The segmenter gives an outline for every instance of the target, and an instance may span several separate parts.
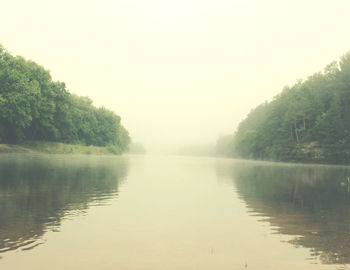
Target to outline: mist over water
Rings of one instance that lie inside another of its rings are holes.
[[[325,1],[306,1],[281,2],[273,0],[262,1],[230,0],[203,1],[195,0],[162,1],[158,0],[85,1],[81,0],[50,3],[45,0],[26,1],[22,0],[4,0],[2,4],[0,43],[12,52],[33,60],[50,70],[54,80],[64,81],[68,90],[81,96],[89,96],[97,106],[104,106],[121,116],[122,124],[129,130],[133,141],[142,143],[149,152],[175,151],[179,148],[200,145],[214,144],[218,136],[233,133],[240,121],[244,119],[251,109],[280,93],[285,85],[292,85],[299,79],[304,79],[323,68],[349,50],[348,20],[349,0]]]
[[[224,270],[228,269],[285,270],[329,270],[350,269],[350,167],[340,166],[301,165],[217,158],[218,154],[261,159],[276,160],[348,163],[350,132],[349,88],[350,56],[341,70],[334,69],[339,63],[328,66],[328,74],[320,70],[350,50],[349,20],[350,0],[323,1],[231,0],[106,0],[92,1],[2,0],[1,4],[0,35],[0,269],[11,270],[116,270]],[[233,135],[242,121],[260,103],[265,110],[257,110],[236,142],[241,147],[241,155],[232,148]],[[269,107],[265,101],[276,101],[283,88],[287,94],[278,107]],[[22,151],[30,154],[4,154],[12,151]],[[117,155],[97,156],[92,154],[112,153]],[[68,155],[42,154],[37,152],[58,153]],[[260,131],[268,131],[268,137]]]
[[[29,269],[61,269],[65,268],[86,269],[164,269],[164,265],[169,269],[243,269],[247,267],[254,269],[347,269],[350,263],[349,226],[350,196],[348,178],[350,174],[350,167],[310,165],[297,165],[210,158],[162,156],[137,156],[113,157],[100,156],[26,155],[1,155],[0,162],[0,266],[8,270]]]

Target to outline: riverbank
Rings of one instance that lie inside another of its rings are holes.
[[[46,142],[32,141],[30,142],[26,142],[18,145],[6,144],[0,144],[0,153],[39,153],[62,154],[84,154],[107,155],[114,155],[121,154],[121,151],[115,146],[108,146],[104,147],[92,146],[77,145],[67,144],[55,142]]]

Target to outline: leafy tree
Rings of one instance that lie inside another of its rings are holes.
[[[21,57],[14,57],[0,45],[0,142],[7,143],[18,143],[25,140],[53,141],[78,144],[115,147],[115,153],[121,153],[127,150],[130,140],[128,132],[121,124],[121,118],[113,112],[103,108],[96,108],[88,97],[80,97],[69,93],[63,82],[53,82],[49,72],[39,65],[32,61],[27,61]]]
[[[338,162],[345,163],[350,162],[350,52],[343,56],[339,62],[333,62],[326,67],[323,72],[316,73],[304,81],[300,80],[291,87],[287,87],[270,102],[266,102],[253,110],[249,114],[240,124],[231,143],[226,146],[231,149],[226,152],[233,156],[257,159],[268,159],[294,161]]]

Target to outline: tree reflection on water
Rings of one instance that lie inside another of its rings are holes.
[[[310,165],[288,165],[259,162],[238,162],[229,164],[218,164],[217,173],[222,176],[228,177],[232,180],[239,195],[245,203],[252,215],[262,216],[261,221],[268,221],[276,233],[294,236],[290,243],[296,246],[300,246],[311,249],[311,258],[318,258],[323,264],[350,264],[350,184],[348,180],[350,173],[350,167]]]
[[[82,214],[92,205],[99,205],[118,195],[118,187],[127,174],[128,163],[125,159],[117,157],[59,156],[3,155],[0,158],[0,252],[5,252],[16,249],[29,250],[43,243],[42,237],[47,230],[55,231],[59,230],[62,219]]]

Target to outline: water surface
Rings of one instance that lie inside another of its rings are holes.
[[[153,269],[350,269],[350,168],[338,166],[296,165],[208,158],[138,156],[111,157],[55,155],[26,155],[11,154],[0,156],[0,269],[16,270],[27,269]]]

